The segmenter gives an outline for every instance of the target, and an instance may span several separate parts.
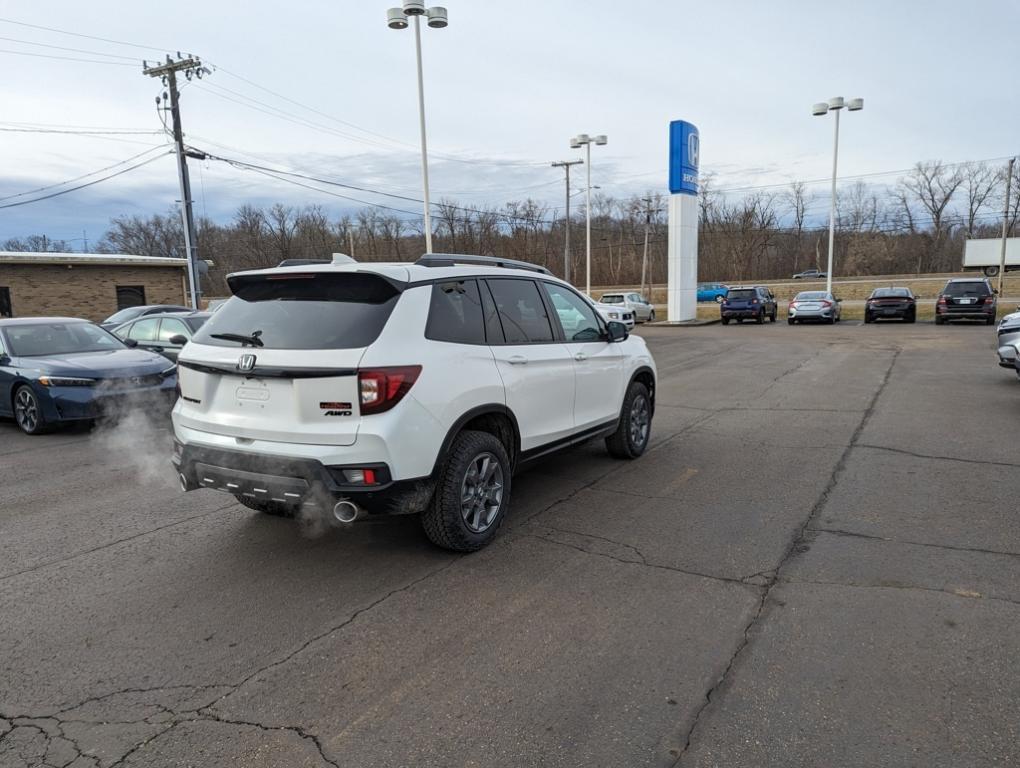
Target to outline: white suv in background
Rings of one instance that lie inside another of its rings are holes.
[[[626,293],[615,293],[603,294],[599,300],[600,304],[605,305],[614,309],[631,313],[633,320],[637,322],[655,322],[654,306],[644,298],[641,294],[633,292]]]
[[[508,509],[514,469],[558,449],[603,437],[611,455],[629,460],[642,455],[648,443],[656,395],[656,368],[643,339],[628,334],[623,324],[603,320],[585,297],[538,266],[481,257],[427,255],[414,264],[359,264],[339,254],[333,262],[237,273],[227,277],[234,296],[209,319],[179,355],[180,397],[173,411],[175,463],[183,490],[210,488],[230,493],[248,507],[271,514],[291,515],[303,507],[348,523],[370,514],[421,513],[425,532],[434,543],[458,551],[478,550],[493,538]]]

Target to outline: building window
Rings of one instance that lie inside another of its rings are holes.
[[[10,288],[6,287],[0,286],[0,317],[13,317],[13,313],[11,299]]]
[[[117,306],[118,310],[136,306],[141,306],[146,304],[144,286],[116,286]]]

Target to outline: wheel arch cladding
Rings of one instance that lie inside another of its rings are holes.
[[[433,469],[433,477],[441,468],[444,460],[458,434],[465,430],[471,430],[491,433],[500,440],[507,452],[512,467],[516,466],[520,451],[520,435],[518,423],[512,411],[503,404],[490,404],[475,407],[460,416],[453,424],[443,441]]]
[[[631,383],[638,382],[642,384],[648,389],[651,411],[654,416],[655,404],[655,393],[656,387],[655,376],[653,372],[649,367],[644,366],[635,371],[631,378],[631,382],[628,385],[628,390]]]

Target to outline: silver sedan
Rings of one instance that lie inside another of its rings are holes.
[[[811,321],[816,322],[825,322],[831,324],[840,320],[841,312],[841,300],[834,297],[832,293],[824,291],[804,291],[797,294],[790,303],[788,309],[788,323],[792,325],[797,322]]]

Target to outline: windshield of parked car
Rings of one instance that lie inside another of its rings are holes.
[[[904,288],[880,288],[873,291],[871,298],[903,298],[911,296],[909,290]]]
[[[620,294],[609,294],[601,296],[600,303],[611,304],[619,304],[624,303],[624,296]]]
[[[802,292],[797,294],[794,301],[816,301],[826,299],[828,295],[823,291],[810,291],[806,292]]]
[[[56,322],[11,326],[6,329],[7,338],[12,355],[22,357],[59,355],[72,353],[106,351],[124,348],[124,344],[115,336],[97,326],[85,322],[69,323]]]
[[[757,296],[755,289],[731,289],[726,293],[726,298],[730,300],[734,299],[743,300],[754,298]]]
[[[976,281],[974,282],[951,282],[947,284],[943,292],[945,295],[953,297],[968,296],[985,296],[991,294],[987,283]]]
[[[398,289],[378,275],[361,273],[320,273],[240,275],[229,283],[235,295],[205,322],[192,339],[199,344],[232,347],[248,346],[272,349],[354,349],[368,346],[380,335],[400,295]]]

